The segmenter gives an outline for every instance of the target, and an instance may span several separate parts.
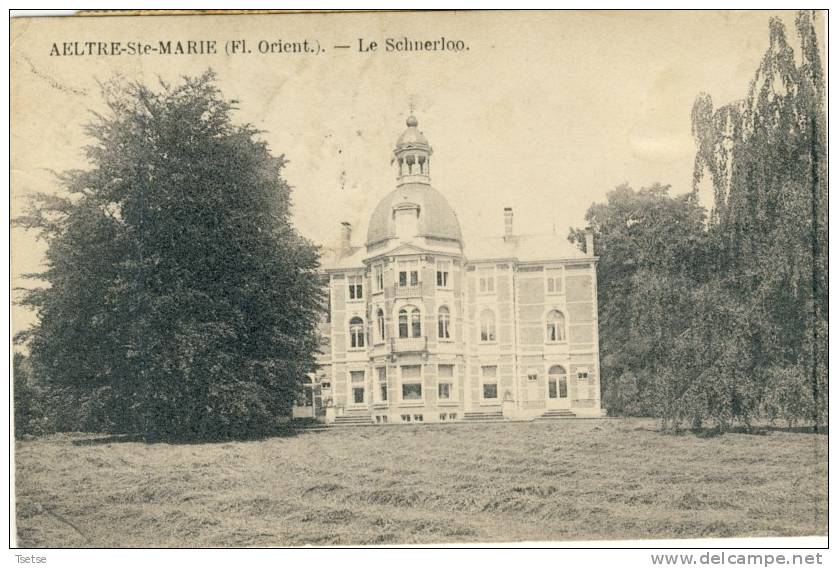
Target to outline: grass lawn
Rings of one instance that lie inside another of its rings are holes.
[[[827,436],[773,431],[766,435],[729,434],[712,438],[658,433],[654,421],[610,419],[527,423],[427,425],[331,429],[257,441],[196,444],[111,442],[82,435],[57,435],[16,444],[16,484],[18,545],[24,547],[252,546],[417,543],[762,536],[825,535],[827,526]]]

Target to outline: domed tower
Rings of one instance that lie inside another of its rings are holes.
[[[399,186],[410,183],[417,183],[430,184],[430,157],[433,151],[423,133],[418,130],[418,120],[411,114],[406,121],[407,128],[399,138],[394,151],[395,159],[397,166],[397,180]]]
[[[430,161],[433,151],[425,136],[418,128],[418,120],[412,114],[406,121],[407,128],[399,137],[393,152],[393,162],[396,168],[396,188],[384,197],[374,210],[369,223],[366,246],[369,252],[376,253],[382,249],[411,242],[416,245],[430,248],[440,247],[462,251],[463,241],[459,222],[453,209],[443,195],[430,185]]]

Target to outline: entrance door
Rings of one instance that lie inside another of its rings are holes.
[[[551,367],[548,372],[547,391],[547,409],[566,409],[570,407],[570,402],[568,388],[567,373],[563,367],[557,365]]]

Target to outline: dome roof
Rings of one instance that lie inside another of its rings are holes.
[[[402,134],[397,141],[396,148],[415,146],[421,145],[424,146],[429,146],[429,144],[423,133],[418,130],[418,121],[415,116],[412,115],[406,120],[407,128]]]
[[[409,183],[400,186],[388,194],[378,203],[371,216],[367,235],[367,245],[396,236],[396,231],[393,210],[401,204],[413,204],[419,206],[418,231],[419,235],[455,240],[462,244],[462,235],[460,225],[454,210],[442,194],[429,185],[422,183]]]

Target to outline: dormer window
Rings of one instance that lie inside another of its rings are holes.
[[[396,207],[393,212],[397,237],[404,239],[408,239],[417,235],[418,231],[418,221],[420,210],[418,205],[410,203],[405,203]]]

